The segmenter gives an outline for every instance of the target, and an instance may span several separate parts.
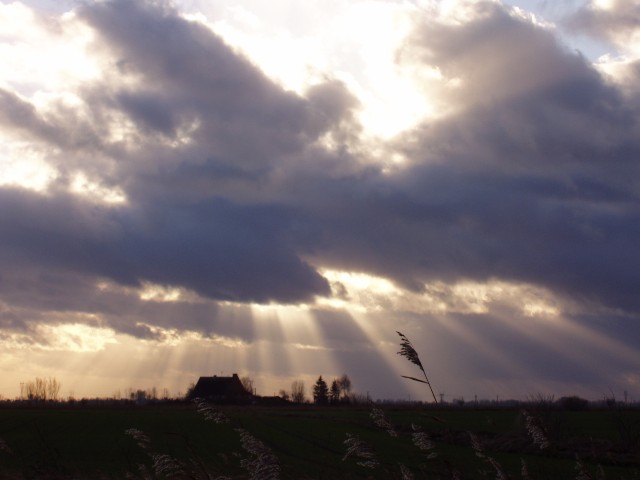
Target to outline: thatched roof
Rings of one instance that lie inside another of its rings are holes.
[[[253,397],[252,393],[247,391],[242,384],[237,374],[234,374],[230,377],[220,377],[216,376],[208,377],[200,377],[189,397],[190,399],[201,398],[211,401],[224,402],[228,402],[245,401]]]

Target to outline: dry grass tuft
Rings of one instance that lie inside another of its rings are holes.
[[[374,469],[379,466],[379,461],[370,446],[356,436],[351,434],[347,433],[347,439],[343,442],[347,447],[347,452],[342,460],[344,461],[350,457],[357,457],[363,460],[357,462],[358,465],[368,468]]]
[[[413,429],[412,438],[413,444],[419,449],[429,453],[427,457],[429,459],[434,459],[439,455],[435,451],[435,443],[431,439],[429,435],[421,430],[416,424],[412,424],[412,431]]]
[[[400,465],[401,480],[414,480],[414,476],[410,469],[408,469],[405,465],[401,464]]]
[[[229,423],[228,417],[221,412],[210,405],[204,399],[200,398],[195,398],[194,403],[196,404],[198,413],[200,413],[206,420],[211,421],[217,424],[222,424]]]
[[[150,451],[151,445],[151,441],[149,437],[145,433],[138,429],[134,428],[130,428],[125,431],[126,434],[130,436],[135,440],[139,447],[146,451]]]
[[[393,426],[387,419],[383,411],[379,408],[373,406],[371,410],[370,415],[373,420],[375,425],[384,430],[392,437],[397,437],[398,435]]]
[[[242,447],[250,456],[241,461],[241,465],[251,475],[251,480],[275,480],[279,479],[280,473],[280,466],[277,458],[271,449],[244,429],[239,428],[235,430],[239,433]]]
[[[151,454],[152,462],[152,468],[156,475],[165,478],[186,478],[189,476],[183,466],[178,460],[171,456],[166,454]]]
[[[530,414],[526,411],[522,411],[525,421],[526,429],[534,444],[541,450],[549,448],[550,443],[543,429],[539,424],[535,417]]]
[[[576,473],[576,480],[605,480],[605,474],[603,469],[601,465],[598,465],[595,476],[591,475],[588,471],[586,467],[582,462],[576,454],[576,463],[575,467]]]
[[[529,473],[527,464],[526,464],[525,460],[521,458],[521,474],[522,480],[533,480]]]
[[[509,480],[510,478],[508,474],[504,470],[502,466],[492,457],[486,454],[477,436],[470,432],[469,431],[469,435],[471,440],[471,445],[477,457],[481,459],[493,468],[495,472],[496,476],[496,480]]]
[[[10,455],[14,454],[13,453],[11,449],[5,441],[1,438],[0,439],[0,452],[4,452]]]

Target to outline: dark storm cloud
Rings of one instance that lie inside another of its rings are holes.
[[[162,340],[169,331],[174,330],[195,332],[207,337],[221,336],[251,343],[257,339],[250,308],[239,305],[222,309],[216,302],[192,298],[168,302],[142,299],[137,290],[122,288],[115,283],[107,284],[101,279],[86,275],[70,273],[68,269],[49,268],[45,269],[35,268],[22,268],[3,279],[0,306],[0,324],[5,332],[33,332],[35,326],[42,323],[52,324],[63,323],[85,323],[96,327],[111,328],[117,332],[141,338]],[[153,331],[149,326],[158,327],[165,331]]]
[[[44,121],[38,114],[37,110],[29,103],[19,98],[16,94],[0,88],[0,123],[7,128],[11,128],[21,133],[28,132],[32,135],[39,136],[47,139],[52,138],[53,128]]]
[[[1,189],[0,194],[0,253],[5,267],[19,269],[21,264],[37,263],[43,268],[64,268],[113,279],[123,284],[135,286],[142,280],[165,284],[177,284],[191,289],[207,297],[239,301],[268,301],[274,299],[285,302],[303,299],[313,293],[328,292],[327,282],[301,260],[292,251],[284,234],[291,222],[283,209],[266,206],[234,206],[223,200],[213,199],[208,202],[169,210],[147,212],[150,217],[140,218],[125,209],[119,210],[82,203],[69,196],[37,196],[21,190]]]
[[[78,270],[96,271],[127,284],[135,284],[135,278],[126,265],[117,265],[117,258],[120,254],[117,247],[122,235],[121,228],[108,210],[79,202],[74,198],[67,195],[49,196],[37,195],[27,190],[16,188],[1,188],[0,193],[0,257],[6,272],[16,271],[38,264],[43,270],[64,266],[71,271]]]
[[[162,217],[147,231],[140,231],[126,237],[122,250],[128,254],[127,262],[133,264],[143,277],[156,283],[169,284],[175,283],[190,288],[207,297],[229,300],[267,302],[274,299],[283,302],[293,302],[307,298],[314,293],[328,293],[328,283],[308,265],[300,260],[292,249],[288,233],[293,222],[287,210],[274,206],[239,206],[220,199],[212,199],[201,203],[163,213]]]
[[[638,184],[640,141],[637,135],[639,117],[613,85],[608,84],[580,55],[566,52],[554,42],[551,34],[518,21],[498,10],[469,29],[467,35],[446,29],[437,31],[441,49],[433,49],[429,27],[419,41],[419,51],[428,51],[427,59],[437,65],[442,60],[454,76],[462,76],[463,113],[436,125],[426,125],[415,133],[416,143],[409,153],[415,161],[410,189],[428,205],[435,203],[450,220],[446,225],[461,230],[459,250],[473,253],[467,272],[485,277],[495,276],[541,284],[576,297],[591,298],[610,306],[634,311],[640,306],[634,292],[640,261],[635,245],[640,236]],[[472,70],[470,65],[481,64],[485,55],[490,66]],[[465,52],[462,60],[456,60],[459,49]]]
[[[211,299],[244,302],[299,302],[330,293],[328,283],[313,267],[318,266],[375,273],[418,291],[430,280],[499,279],[534,283],[579,301],[637,314],[640,302],[634,290],[640,282],[638,175],[638,111],[614,84],[608,83],[577,53],[567,51],[550,32],[513,17],[495,3],[481,4],[482,14],[468,24],[450,26],[422,19],[398,56],[400,62],[438,67],[446,80],[458,79],[459,87],[434,83],[435,94],[452,109],[446,117],[423,123],[383,147],[406,155],[408,162],[388,173],[366,158],[367,147],[356,143],[355,100],[340,82],[328,81],[311,89],[304,97],[285,91],[205,27],[183,19],[165,3],[118,0],[82,6],[78,16],[96,30],[95,50],[104,64],[105,80],[84,85],[79,93],[87,103],[85,121],[60,107],[55,115],[40,116],[34,106],[7,91],[1,94],[2,120],[44,146],[65,146],[63,152],[47,158],[63,173],[47,195],[3,187],[0,191],[0,254],[7,273],[39,268],[91,279],[107,278],[122,285],[139,286],[144,281],[185,287]],[[75,168],[125,192],[129,203],[108,207],[63,193],[63,184]],[[184,328],[210,333],[210,327],[224,329],[219,310],[212,306],[183,313]],[[320,324],[331,325],[336,337],[362,338],[351,322],[323,313]],[[136,320],[121,310],[109,318],[119,331]],[[317,140],[329,134],[339,147],[327,149]],[[147,312],[160,325],[176,325],[172,319]],[[118,125],[126,134],[111,135]],[[253,335],[248,326],[242,338]]]
[[[331,198],[318,211],[333,233],[323,251],[330,263],[392,276],[406,286],[419,288],[424,281],[497,278],[546,286],[559,294],[636,313],[640,303],[634,290],[640,279],[640,256],[635,246],[640,239],[638,114],[613,84],[609,84],[578,53],[566,51],[549,32],[513,17],[494,4],[484,6],[483,16],[463,27],[423,23],[402,54],[407,61],[421,62],[440,68],[446,78],[460,79],[460,87],[437,90],[452,104],[454,113],[442,119],[426,123],[400,138],[396,145],[408,157],[408,165],[391,174],[354,177],[349,188],[335,193],[327,186]],[[340,213],[340,205],[351,205]]]
[[[105,91],[95,90],[96,100],[124,112],[140,127],[172,139],[177,136],[179,127],[197,122],[198,126],[193,138],[201,155],[202,150],[229,166],[247,173],[267,174],[275,161],[281,162],[287,154],[299,154],[300,150],[332,126],[345,113],[339,90],[322,96],[323,86],[308,101],[284,90],[265,77],[260,70],[230,48],[216,35],[201,25],[184,21],[171,8],[149,3],[119,0],[98,4],[81,10],[81,16],[97,30],[117,60],[112,66],[114,76],[134,80],[134,86],[104,85]]]
[[[321,134],[329,130],[348,113],[350,97],[344,89],[331,82],[316,87],[306,100],[281,89],[204,27],[181,19],[175,11],[161,2],[112,1],[82,7],[78,13],[97,31],[102,41],[95,46],[113,61],[106,67],[109,83],[87,85],[82,92],[89,106],[88,119],[104,130],[103,138],[88,139],[84,146],[67,145],[62,159],[49,158],[63,173],[57,184],[69,179],[63,174],[77,168],[108,184],[123,187],[131,204],[120,208],[99,207],[56,191],[44,196],[3,188],[2,254],[10,261],[39,262],[43,268],[61,268],[106,277],[128,285],[137,285],[141,280],[182,285],[208,297],[228,300],[294,302],[329,293],[328,283],[298,256],[308,247],[296,248],[291,243],[302,227],[291,207],[245,198],[242,193],[260,191],[270,175],[274,175]],[[33,141],[60,145],[68,135],[64,122],[54,127],[53,119],[39,116],[33,106],[6,91],[2,95],[4,122],[27,133]],[[124,139],[109,141],[106,135],[122,113],[137,129]],[[184,146],[170,146],[161,142],[177,140],[183,127],[192,129]]]

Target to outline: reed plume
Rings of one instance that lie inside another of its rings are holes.
[[[13,453],[11,449],[5,441],[1,438],[0,439],[0,451],[2,451],[6,453],[11,455]]]
[[[402,340],[400,344],[401,348],[398,354],[406,358],[412,363],[420,368],[424,376],[425,380],[423,380],[409,376],[402,376],[402,377],[428,385],[433,397],[435,404],[438,404],[436,397],[428,377],[417,352],[408,338],[402,332],[396,331]]]
[[[540,426],[534,417],[526,411],[522,411],[525,418],[526,427],[527,431],[533,442],[537,447],[543,450],[549,447],[550,443],[544,431]]]
[[[387,419],[383,411],[379,408],[373,406],[370,413],[370,416],[376,425],[380,428],[386,431],[389,435],[393,437],[397,437],[398,435],[393,426]]]
[[[498,462],[492,457],[486,454],[477,436],[470,432],[468,432],[470,437],[472,447],[475,452],[476,456],[484,461],[492,467],[495,471],[496,476],[495,479],[498,480],[510,480],[510,476],[506,473],[500,463]]]
[[[258,439],[242,428],[235,429],[239,434],[242,447],[246,452],[250,454],[250,458],[246,458],[241,461],[242,467],[249,472],[251,480],[276,480],[280,478],[280,467],[278,459],[271,449]]]
[[[356,436],[351,434],[347,433],[347,438],[344,442],[347,447],[347,452],[342,460],[344,461],[351,456],[361,458],[362,460],[357,462],[357,464],[364,467],[373,469],[379,467],[379,461],[369,445]]]
[[[408,469],[405,465],[401,464],[400,465],[401,480],[414,480],[414,476],[410,469]]]
[[[197,408],[197,412],[203,416],[207,420],[217,424],[222,424],[229,423],[229,419],[226,415],[209,404],[203,399],[198,397],[193,400]]]
[[[439,455],[434,451],[435,447],[435,443],[431,439],[429,435],[421,430],[419,426],[412,424],[412,441],[415,446],[421,450],[429,453],[427,457],[429,459],[434,459]]]

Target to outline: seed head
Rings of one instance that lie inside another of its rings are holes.
[[[228,423],[229,421],[228,417],[221,412],[210,405],[203,399],[198,397],[194,399],[194,403],[196,404],[198,413],[202,414],[206,420],[208,420],[218,424]]]
[[[409,339],[403,334],[398,331],[397,332],[401,339],[401,350],[397,353],[402,356],[403,356],[412,363],[419,367],[420,369],[424,371],[424,369],[417,353]]]
[[[361,457],[362,461],[357,462],[358,465],[368,468],[376,468],[379,466],[379,462],[370,447],[366,443],[356,436],[347,433],[347,438],[344,442],[347,447],[347,451],[342,460],[346,460],[349,456]]]
[[[385,430],[389,435],[393,437],[397,437],[398,435],[393,426],[387,419],[384,413],[381,409],[373,406],[370,415],[376,425],[380,428]]]

